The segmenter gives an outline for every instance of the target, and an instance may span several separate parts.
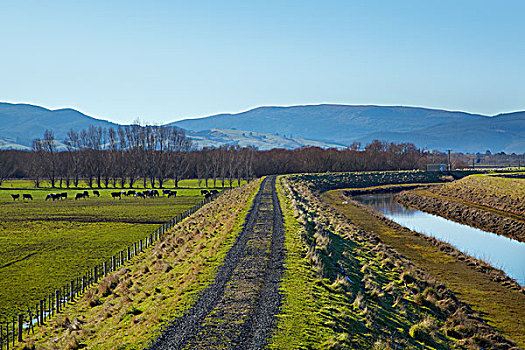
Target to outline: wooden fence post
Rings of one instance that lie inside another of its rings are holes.
[[[40,300],[40,306],[39,310],[40,314],[39,316],[40,320],[40,325],[43,325],[44,323],[44,300]]]
[[[22,337],[23,329],[23,314],[19,314],[18,317],[18,341],[19,343],[23,341]]]
[[[56,302],[55,306],[56,304],[55,311],[56,309],[56,314],[58,314],[60,310],[60,294],[59,290],[56,290],[55,293],[56,298]]]
[[[131,251],[129,245],[127,248],[127,259],[129,262],[131,255],[130,256]]]

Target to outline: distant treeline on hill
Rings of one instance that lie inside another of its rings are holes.
[[[448,163],[448,155],[440,152],[420,150],[410,143],[389,143],[377,140],[363,146],[357,142],[343,150],[309,147],[292,150],[278,149],[260,151],[252,147],[241,147],[233,145],[195,150],[191,141],[180,128],[169,126],[148,126],[132,125],[115,128],[90,127],[80,131],[70,130],[65,141],[67,151],[58,151],[53,133],[47,129],[42,139],[34,139],[31,151],[0,151],[0,185],[6,178],[30,178],[38,188],[43,180],[49,181],[52,187],[78,187],[81,180],[91,187],[132,187],[140,180],[144,186],[163,187],[167,179],[175,180],[175,187],[182,178],[198,178],[212,180],[215,186],[219,180],[239,181],[271,174],[355,171],[424,169],[428,163]],[[461,168],[479,162],[480,158],[494,155],[473,155],[451,154],[452,168]],[[518,155],[518,161],[525,162],[525,157]]]

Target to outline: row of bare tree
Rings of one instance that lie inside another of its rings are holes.
[[[70,130],[62,146],[57,141],[51,131],[46,131],[42,139],[34,139],[31,152],[21,151],[0,151],[0,183],[7,177],[23,177],[32,179],[38,188],[43,180],[49,181],[52,187],[78,187],[81,181],[85,181],[89,187],[134,187],[140,181],[142,185],[163,188],[167,179],[174,180],[174,186],[178,187],[179,181],[184,178],[201,178],[207,185],[210,180],[214,187],[235,181],[271,174],[279,174],[313,172],[424,169],[429,161],[446,163],[447,157],[444,153],[423,151],[408,143],[391,143],[375,141],[363,147],[358,142],[343,150],[308,147],[293,150],[275,149],[268,151],[259,151],[252,147],[225,146],[195,150],[191,141],[182,130],[175,127],[130,125],[110,129],[91,127],[80,131]]]

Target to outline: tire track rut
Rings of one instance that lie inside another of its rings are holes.
[[[251,210],[247,216],[244,226],[235,243],[229,251],[213,283],[203,292],[194,305],[181,317],[173,321],[148,349],[261,349],[266,347],[270,333],[275,326],[275,317],[281,304],[281,296],[278,289],[284,266],[284,240],[283,219],[275,187],[276,175],[264,179],[256,196]]]

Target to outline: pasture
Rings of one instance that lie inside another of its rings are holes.
[[[93,190],[81,188],[72,190],[44,188],[34,189],[30,181],[11,181],[3,183],[0,192],[0,317],[12,316],[19,311],[27,311],[27,306],[32,305],[51,292],[132,243],[147,236],[161,224],[203,200],[197,180],[187,180],[183,189],[177,189],[177,197],[168,198],[159,190],[161,196],[156,198],[138,198],[132,197],[112,198],[111,193],[121,189],[98,189],[100,197],[93,196]],[[68,193],[68,198],[63,200],[44,200],[48,193]],[[88,190],[90,198],[75,200],[75,194]],[[23,193],[32,195],[33,200],[22,201]],[[11,194],[20,194],[20,200],[13,201]]]

